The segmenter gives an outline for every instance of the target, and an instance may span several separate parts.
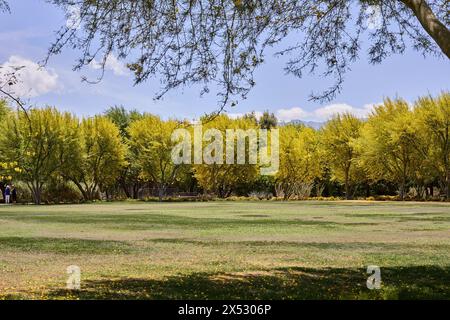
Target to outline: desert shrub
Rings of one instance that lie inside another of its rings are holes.
[[[259,200],[256,198],[254,198],[242,196],[231,196],[224,199],[227,201],[244,201],[255,200]]]
[[[275,188],[276,196],[285,198],[285,200],[305,200],[309,198],[311,194],[314,185],[313,183],[299,182],[287,183],[276,183]]]
[[[142,198],[142,201],[147,202],[204,202],[213,200],[217,200],[219,199],[215,199],[209,195],[197,195],[199,196],[183,197],[172,196],[170,197],[165,197],[161,199],[159,197],[151,196],[146,197]]]
[[[308,200],[323,201],[338,201],[343,199],[339,197],[329,196],[331,197],[325,197],[321,196],[319,197],[309,197]]]
[[[379,196],[375,196],[375,200],[380,201],[396,201],[400,200],[400,197],[398,195],[392,196],[394,195],[377,195]]]

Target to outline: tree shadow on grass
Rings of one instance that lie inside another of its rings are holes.
[[[413,267],[399,267],[381,268],[382,284],[381,290],[369,290],[366,286],[367,275],[365,269],[325,268],[319,269],[294,267],[290,268],[281,268],[258,272],[236,273],[195,273],[187,275],[172,276],[162,280],[131,278],[91,280],[82,281],[82,291],[56,290],[49,293],[49,299],[71,298],[86,299],[238,299],[384,299],[450,299],[450,267],[424,266]]]
[[[64,238],[40,237],[0,237],[0,250],[4,249],[9,251],[9,249],[22,251],[23,252],[42,252],[58,254],[109,254],[126,253],[131,252],[132,248],[129,244],[123,241],[86,239]]]
[[[365,242],[312,242],[290,241],[267,241],[263,240],[235,241],[211,240],[201,240],[185,238],[156,238],[154,239],[147,239],[146,242],[153,243],[161,243],[185,245],[189,244],[193,245],[214,247],[220,249],[227,246],[247,246],[254,249],[260,247],[266,248],[271,247],[285,248],[289,246],[299,248],[308,248],[324,250],[377,250],[406,252],[406,250],[417,250],[427,248],[431,248],[437,250],[450,250],[450,244],[413,244],[409,243]]]
[[[129,230],[143,230],[163,228],[178,228],[196,230],[213,229],[217,228],[221,229],[225,226],[229,228],[254,227],[286,227],[313,226],[327,228],[335,228],[340,226],[340,224],[332,221],[314,221],[297,218],[293,219],[279,219],[275,217],[265,218],[248,217],[248,219],[236,218],[216,218],[194,217],[166,214],[157,214],[139,213],[123,215],[119,213],[113,214],[104,214],[100,215],[84,214],[71,215],[63,214],[40,214],[32,213],[19,215],[14,213],[3,213],[0,217],[4,220],[8,220],[32,223],[48,223],[75,224],[84,225],[86,224],[109,228]]]

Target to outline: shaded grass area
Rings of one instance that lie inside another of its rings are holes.
[[[195,273],[184,276],[175,276],[160,280],[153,280],[133,278],[94,280],[85,282],[81,291],[55,290],[49,293],[49,298],[57,298],[68,296],[83,299],[422,299],[450,299],[450,292],[448,286],[450,282],[450,267],[443,268],[426,266],[387,268],[383,269],[383,281],[389,284],[382,290],[367,290],[364,284],[367,277],[364,269],[325,268],[321,269],[303,268],[299,267],[274,269],[261,274],[221,274]]]
[[[309,225],[314,225],[332,228],[340,224],[330,221],[314,221],[299,219],[284,219],[275,217],[263,219],[242,219],[235,218],[231,219],[221,218],[199,218],[165,214],[154,214],[143,213],[141,214],[113,214],[115,215],[105,214],[96,216],[85,214],[71,216],[55,214],[50,215],[28,214],[23,215],[7,214],[1,216],[1,218],[23,222],[46,223],[77,224],[82,224],[97,225],[108,228],[121,228],[129,230],[145,230],[151,228],[188,228],[192,229],[207,228],[222,228],[225,226],[229,228],[246,227],[287,227]],[[247,218],[255,218],[255,215],[251,215]]]
[[[130,203],[119,203],[65,206],[0,206],[0,299],[223,299],[450,299],[450,205],[438,203],[302,202]],[[80,266],[82,271],[82,292],[64,290],[67,278],[66,267],[74,264]],[[370,291],[366,287],[366,266],[380,265],[383,284],[381,290]]]
[[[270,247],[278,247],[282,248],[289,247],[296,247],[300,249],[340,250],[345,250],[366,251],[372,252],[376,250],[381,250],[386,252],[393,251],[401,252],[403,251],[406,253],[412,250],[437,250],[450,252],[450,244],[415,244],[393,243],[385,243],[379,242],[375,243],[365,242],[304,242],[282,241],[208,241],[188,239],[162,239],[155,239],[147,240],[148,242],[161,243],[182,244],[190,244],[200,246],[205,246],[217,248],[217,250],[221,250],[221,247],[235,246],[246,247],[261,247],[265,248]]]
[[[125,253],[129,252],[132,248],[130,245],[124,242],[116,241],[75,239],[36,237],[32,237],[28,238],[24,237],[0,237],[0,250],[18,250],[22,252],[37,252],[61,254],[104,254]]]
[[[440,221],[445,222],[450,222],[450,216],[446,215],[447,216],[441,216],[436,213],[411,213],[406,216],[401,214],[378,214],[372,213],[374,214],[347,214],[343,216],[352,218],[356,218],[387,219],[395,219],[398,221],[414,221],[421,222],[425,221],[440,222]]]

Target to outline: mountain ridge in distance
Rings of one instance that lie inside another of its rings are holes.
[[[308,121],[296,119],[294,120],[293,120],[286,122],[283,121],[278,124],[283,125],[287,125],[292,124],[297,125],[301,125],[301,124],[312,128],[317,130],[321,128],[326,122],[312,121]]]

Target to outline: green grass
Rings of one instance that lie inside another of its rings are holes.
[[[0,206],[0,299],[222,299],[426,299],[431,298],[450,299],[450,205],[443,203],[353,202],[262,202],[151,203],[134,202],[51,206]],[[66,269],[69,265],[79,265],[82,273],[81,291],[71,291],[64,289],[67,278]],[[382,290],[366,289],[367,265],[377,265],[381,268]]]

